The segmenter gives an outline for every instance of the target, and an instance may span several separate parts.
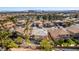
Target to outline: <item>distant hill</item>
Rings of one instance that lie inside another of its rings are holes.
[[[26,10],[22,11],[0,11],[0,13],[77,13],[78,12],[79,14],[79,10],[64,10],[60,11],[62,10],[56,11],[50,11],[38,10],[32,10],[24,11]]]

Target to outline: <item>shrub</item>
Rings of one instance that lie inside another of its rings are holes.
[[[68,47],[70,45],[67,43],[63,43],[61,44],[65,47]]]
[[[40,43],[41,50],[42,49],[47,51],[51,51],[52,50],[52,46],[49,41],[50,40],[43,39]]]
[[[21,44],[23,39],[20,37],[18,37],[15,41],[16,43]]]
[[[30,36],[28,35],[26,35],[26,43],[28,46],[31,42],[30,41]]]
[[[4,46],[7,48],[18,48],[18,45],[11,39],[7,39],[5,40],[4,41]]]
[[[72,38],[73,41],[77,44],[79,44],[79,40]]]
[[[55,44],[58,45],[62,45],[64,42],[64,40],[62,39],[55,41]]]
[[[70,45],[73,44],[75,45],[76,44],[72,39],[68,39],[68,42]]]
[[[11,48],[18,48],[18,45],[16,43],[12,42],[6,47]]]
[[[67,39],[66,41],[65,39],[62,45],[66,47],[73,45],[77,45],[76,44],[72,39]]]

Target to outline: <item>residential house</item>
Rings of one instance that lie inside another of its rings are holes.
[[[65,28],[68,30],[66,31],[69,31],[72,37],[75,38],[79,39],[79,24],[74,24],[76,25],[73,25],[69,27]]]
[[[41,21],[35,21],[32,23],[32,27],[40,27],[38,28],[43,27],[43,22]]]
[[[22,34],[24,34],[25,26],[25,19],[19,18],[17,18],[17,20],[15,30],[16,31]]]
[[[43,27],[44,26],[46,28],[53,27],[55,25],[50,21],[44,21]]]
[[[61,27],[52,27],[52,28],[48,30],[48,32],[52,39],[68,39],[70,36],[70,34],[65,28]]]
[[[31,31],[30,35],[35,37],[38,38],[44,38],[48,36],[48,33],[46,29],[42,28],[33,27],[32,31]]]
[[[10,31],[10,29],[15,27],[15,24],[12,22],[8,22],[3,24],[4,28],[9,29]]]

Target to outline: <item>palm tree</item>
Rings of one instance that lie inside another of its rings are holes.
[[[30,19],[28,19],[24,22],[27,22],[25,24],[25,28],[24,33],[26,34],[27,32],[27,35],[30,29],[30,23],[31,25]]]

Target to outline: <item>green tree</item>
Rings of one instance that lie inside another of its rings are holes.
[[[61,44],[65,47],[68,47],[70,45],[67,43],[63,43]]]
[[[1,47],[6,49],[7,50],[10,48],[18,48],[18,46],[12,39],[8,38],[2,40],[2,44]]]
[[[0,32],[0,46],[7,49],[12,48],[17,48],[18,46],[10,37],[11,33],[8,31],[3,30],[1,31]]]
[[[18,37],[17,38],[15,41],[17,44],[21,44],[23,39],[24,38]]]
[[[79,40],[72,38],[73,41],[77,44],[79,44]]]
[[[30,40],[30,36],[28,35],[26,35],[26,43],[27,45],[31,44]]]
[[[39,15],[37,15],[36,19],[39,20],[41,19],[41,16]]]
[[[0,30],[0,46],[4,47],[4,40],[8,39],[11,34],[10,32],[2,30],[1,32]]]
[[[71,46],[72,44],[75,45],[77,44],[71,39],[68,39],[68,42]]]
[[[47,19],[47,15],[43,15],[42,19],[43,18],[45,21]]]
[[[48,17],[49,20],[52,20],[53,16],[49,14]]]
[[[52,46],[50,42],[48,41],[50,40],[43,39],[40,43],[41,50],[42,49],[47,51],[51,51],[52,50]]]
[[[18,45],[11,39],[6,39],[4,42],[5,47],[9,49],[10,48],[18,48]]]
[[[73,45],[77,45],[76,44],[72,39],[68,39],[63,41],[65,42],[62,44],[62,45],[66,47]]]
[[[6,19],[13,22],[13,23],[17,23],[15,22],[17,21],[14,16],[10,17],[7,17]]]
[[[0,39],[7,38],[12,34],[8,31],[3,30],[1,31],[0,32]]]
[[[61,39],[56,41],[55,42],[56,45],[60,45],[60,46],[65,42],[63,41],[65,40]]]

